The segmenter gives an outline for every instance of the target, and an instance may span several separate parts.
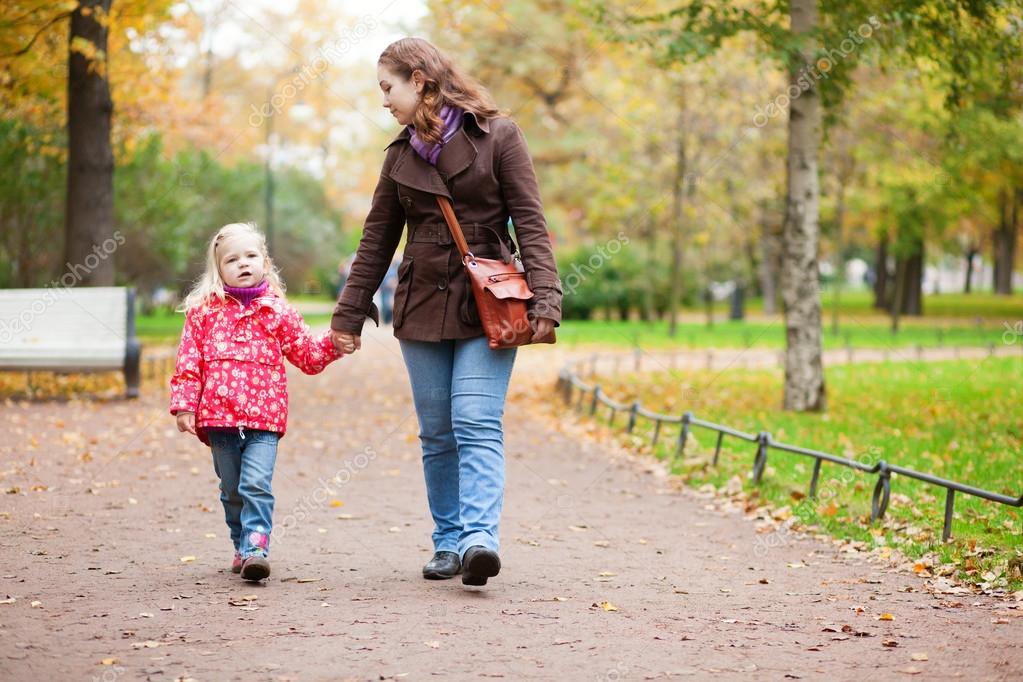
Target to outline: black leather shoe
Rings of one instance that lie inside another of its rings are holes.
[[[486,584],[489,577],[494,577],[500,573],[501,563],[497,553],[482,546],[477,545],[471,547],[465,552],[462,567],[463,571],[462,580],[464,585],[481,586]]]
[[[452,578],[458,574],[461,570],[461,564],[457,553],[446,551],[438,551],[428,563],[423,567],[423,577],[432,580],[439,580]]]

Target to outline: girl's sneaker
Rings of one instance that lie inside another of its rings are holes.
[[[243,561],[240,552],[236,551],[234,555],[231,567],[231,572],[235,574],[241,573]]]
[[[266,578],[270,575],[270,565],[267,559],[260,555],[252,555],[244,559],[241,566],[241,578],[248,581],[260,581]]]

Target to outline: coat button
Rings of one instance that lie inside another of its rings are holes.
[[[446,278],[442,278],[438,281],[437,286],[439,290],[444,290],[447,288],[448,282]]]

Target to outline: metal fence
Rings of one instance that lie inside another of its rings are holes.
[[[943,488],[946,492],[942,540],[947,542],[951,535],[956,492],[1013,507],[1023,507],[1023,494],[1016,498],[882,461],[870,465],[842,456],[777,441],[765,430],[755,434],[701,419],[689,411],[676,415],[662,414],[644,407],[640,401],[627,402],[617,401],[603,391],[599,384],[586,384],[574,369],[576,364],[590,362],[591,374],[598,363],[597,355],[564,367],[559,374],[558,387],[566,404],[574,406],[577,412],[587,409],[590,416],[596,416],[598,408],[602,405],[609,408],[608,424],[613,426],[618,413],[627,414],[626,432],[632,434],[640,418],[652,421],[651,446],[656,446],[662,435],[662,425],[679,425],[673,458],[682,457],[691,431],[696,427],[717,433],[712,465],[717,466],[725,436],[754,444],[756,449],[753,461],[753,480],[757,485],[762,480],[769,454],[773,450],[814,459],[808,494],[809,499],[815,499],[822,467],[825,462],[878,476],[871,498],[871,522],[883,518],[889,504],[891,492],[891,476],[895,474]]]

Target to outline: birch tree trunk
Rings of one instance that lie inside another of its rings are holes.
[[[816,83],[810,73],[815,46],[806,35],[818,26],[817,0],[790,0],[791,30],[794,36],[805,38],[798,53],[791,57],[790,68],[790,94],[800,91],[790,102],[787,171],[787,204],[783,230],[782,291],[786,329],[784,408],[793,411],[823,411],[826,407],[826,394],[822,363],[821,310],[818,258],[819,234],[819,202],[818,151],[820,136],[820,101]]]

